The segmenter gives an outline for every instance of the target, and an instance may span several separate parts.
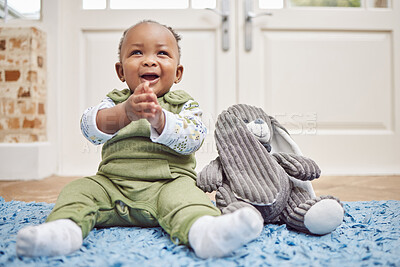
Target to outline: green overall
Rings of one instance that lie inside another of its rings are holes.
[[[152,142],[150,138],[150,125],[147,120],[143,119],[131,123],[119,131],[117,135],[105,143],[102,150],[102,160],[96,175],[79,179],[68,184],[61,192],[54,208],[46,221],[53,221],[59,219],[71,219],[81,227],[84,239],[94,227],[129,226],[154,227],[159,225],[169,234],[173,242],[188,245],[188,233],[191,226],[198,218],[207,215],[216,216],[220,215],[220,211],[214,206],[206,194],[196,186],[195,158],[194,153],[189,155],[182,155],[164,145]],[[180,112],[185,102],[192,98],[183,91],[172,91],[159,98],[158,101],[162,108],[176,114]],[[129,97],[130,91],[126,89],[121,91],[115,90],[107,95],[117,104],[123,102]]]

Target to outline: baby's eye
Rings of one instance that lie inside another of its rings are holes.
[[[250,122],[246,119],[243,119],[243,122],[247,124],[248,123]]]
[[[140,55],[143,53],[139,50],[135,50],[131,52],[131,55]]]
[[[164,55],[168,56],[168,52],[164,51],[161,51],[157,53],[160,55]]]

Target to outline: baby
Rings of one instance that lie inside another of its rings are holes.
[[[221,257],[225,256],[259,236],[263,226],[263,219],[251,208],[244,208],[223,216],[203,191],[196,187],[195,159],[194,154],[202,144],[207,132],[201,120],[202,112],[197,102],[182,90],[170,91],[173,84],[181,81],[184,68],[180,63],[179,35],[171,28],[153,21],[143,21],[131,27],[124,32],[119,48],[120,61],[115,65],[117,74],[120,80],[127,83],[129,89],[111,91],[99,105],[87,109],[82,116],[81,125],[82,132],[87,139],[95,144],[104,144],[102,151],[102,159],[96,175],[79,179],[67,185],[60,194],[54,208],[43,225],[25,227],[18,232],[16,249],[19,256],[42,256],[65,255],[80,249],[84,239],[94,227],[129,226],[151,227],[160,226],[168,233],[175,244],[183,244],[192,248],[199,258]]]

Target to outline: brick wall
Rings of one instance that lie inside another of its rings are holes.
[[[0,27],[0,143],[20,143],[46,141],[46,49],[46,37],[45,33],[33,27],[25,28],[20,28]]]

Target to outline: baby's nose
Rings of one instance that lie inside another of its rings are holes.
[[[156,60],[154,58],[150,57],[145,57],[142,62],[143,65],[147,67],[157,66],[156,65]]]
[[[151,67],[156,66],[156,65],[155,61],[149,60],[148,60],[144,62],[144,66]]]
[[[253,122],[256,124],[264,124],[265,123],[262,119],[258,118]]]

